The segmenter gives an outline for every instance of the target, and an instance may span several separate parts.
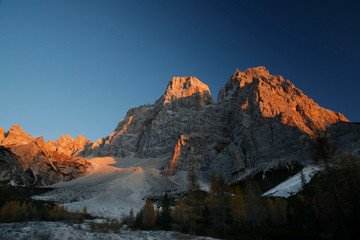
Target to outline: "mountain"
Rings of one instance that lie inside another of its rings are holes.
[[[101,139],[81,152],[81,156],[112,156],[120,158],[127,157],[147,158],[152,157],[159,157],[167,159],[162,169],[165,174],[172,175],[195,168],[203,179],[207,179],[212,172],[224,174],[230,180],[235,180],[258,172],[289,165],[297,162],[304,164],[312,161],[312,151],[311,144],[317,133],[322,132],[331,125],[343,121],[348,121],[343,115],[321,107],[305,95],[289,81],[278,75],[271,75],[265,67],[249,68],[243,72],[236,70],[219,93],[217,102],[213,102],[208,86],[193,77],[175,77],[169,82],[165,92],[154,104],[141,106],[129,110],[125,117],[108,137]]]
[[[81,137],[74,141],[66,142],[61,138],[55,142],[46,143],[42,137],[35,138],[27,134],[20,126],[15,124],[10,129],[6,134],[2,128],[0,136],[5,136],[0,141],[0,181],[11,181],[16,184],[29,186],[40,185],[49,185],[59,182],[68,181],[86,175],[92,167],[92,163],[88,160],[80,157],[70,156],[72,151],[64,151],[65,147],[71,145],[70,150],[75,149],[82,144],[89,143]],[[56,144],[62,143],[63,146],[55,149]]]
[[[236,70],[225,85],[221,88],[215,103],[207,85],[194,77],[174,77],[168,84],[163,95],[154,103],[130,109],[110,135],[93,143],[80,135],[75,140],[70,136],[61,136],[58,140],[45,142],[43,138],[35,138],[25,133],[19,126],[15,125],[7,132],[0,128],[0,179],[27,186],[40,185],[51,185],[54,190],[35,198],[43,200],[52,200],[65,206],[71,211],[81,211],[86,204],[89,213],[99,216],[117,217],[128,213],[130,209],[139,210],[147,198],[161,196],[166,192],[174,194],[186,191],[188,171],[196,169],[202,188],[206,189],[212,173],[224,175],[227,181],[240,181],[247,178],[258,179],[262,177],[270,180],[275,176],[277,184],[301,165],[306,169],[313,161],[315,143],[325,135],[334,148],[360,156],[360,124],[351,123],[341,114],[323,108],[305,95],[291,83],[278,75],[271,75],[265,67],[249,68],[243,72]],[[269,194],[274,195],[275,191],[284,195],[301,187],[298,174],[271,190]],[[314,171],[305,171],[305,176],[308,181]]]
[[[189,122],[183,133],[182,139],[186,139],[181,145],[181,150],[169,165],[176,165],[178,169],[186,170],[193,166],[204,174],[205,180],[211,172],[218,174],[222,173],[230,180],[240,179],[260,171],[266,171],[273,168],[288,167],[295,163],[306,164],[312,161],[312,141],[317,131],[323,131],[332,124],[342,121],[348,121],[343,115],[320,107],[289,82],[277,75],[272,75],[263,67],[247,69],[243,72],[236,70],[219,93],[217,102],[203,109]]]
[[[8,168],[3,175],[9,176],[9,171],[14,174],[31,169],[31,179],[37,184],[46,184],[70,180],[86,174],[92,167],[92,161],[80,157],[92,158],[97,157],[113,157],[117,159],[133,159],[135,166],[146,165],[151,166],[156,161],[155,168],[172,179],[183,179],[187,170],[195,169],[203,181],[207,181],[211,173],[222,174],[230,181],[236,181],[260,172],[281,168],[288,168],[296,164],[306,165],[312,162],[314,141],[320,133],[325,133],[337,146],[360,154],[358,137],[359,125],[350,123],[342,114],[322,108],[289,81],[278,75],[271,75],[265,67],[248,68],[243,72],[236,70],[219,93],[215,103],[208,86],[194,77],[174,77],[168,84],[163,95],[154,103],[130,109],[111,134],[93,143],[80,135],[75,140],[70,136],[61,136],[58,140],[45,143],[42,138],[35,138],[25,133],[20,126],[14,125],[6,134],[4,129],[0,129],[0,142],[4,158],[2,170]]]
[[[82,152],[82,156],[103,156],[126,157],[170,157],[172,152],[185,128],[187,123],[205,106],[213,103],[213,99],[211,96],[208,86],[201,82],[196,77],[175,77],[169,82],[164,94],[152,105],[144,105],[137,108],[130,109],[127,113],[124,119],[121,120],[115,130],[107,137],[99,140],[88,149]]]
[[[237,102],[244,110],[254,118],[258,115],[269,118],[280,116],[281,123],[296,127],[312,136],[318,131],[323,131],[332,124],[342,121],[348,121],[342,114],[325,109],[321,107],[305,95],[289,81],[285,81],[283,77],[277,75],[273,76],[263,67],[257,67],[248,69],[242,73],[237,69],[228,82],[220,91],[218,98],[220,102],[224,100],[229,100],[233,102]]]

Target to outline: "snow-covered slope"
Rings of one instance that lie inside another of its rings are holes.
[[[301,172],[297,173],[297,174],[290,178],[273,188],[263,194],[262,195],[262,196],[283,197],[287,198],[288,197],[297,193],[302,190]],[[321,170],[321,167],[312,165],[306,167],[302,169],[306,183],[309,183],[311,179],[315,174],[316,173]]]
[[[34,198],[45,200],[52,200],[62,203],[69,211],[81,211],[85,205],[89,213],[94,215],[121,219],[123,215],[128,214],[130,209],[133,208],[135,212],[140,210],[144,203],[147,197],[164,194],[164,192],[178,189],[178,184],[168,178],[160,173],[159,168],[163,163],[164,159],[158,158],[139,159],[127,158],[117,159],[110,157],[96,158],[90,160],[96,166],[89,175],[72,181],[57,184],[50,186],[56,190]]]

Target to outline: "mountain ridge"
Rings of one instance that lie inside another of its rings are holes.
[[[154,103],[130,109],[110,135],[93,142],[80,135],[75,140],[69,135],[65,136],[61,135],[59,139],[55,141],[50,140],[46,143],[27,134],[18,125],[14,125],[7,133],[0,128],[0,144],[10,150],[18,145],[28,145],[39,140],[49,152],[72,157],[105,157],[112,156],[118,158],[158,158],[167,159],[161,169],[164,174],[175,177],[185,171],[196,169],[202,179],[207,179],[212,172],[224,174],[229,181],[239,179],[261,171],[265,171],[269,169],[297,163],[307,163],[312,161],[312,153],[311,144],[319,132],[323,132],[330,126],[340,122],[349,122],[343,115],[321,107],[295,87],[291,82],[278,75],[272,75],[264,66],[247,69],[243,72],[236,70],[224,86],[220,89],[216,103],[212,98],[209,87],[195,77],[174,77],[168,84],[163,95]],[[84,173],[90,165],[86,165]]]

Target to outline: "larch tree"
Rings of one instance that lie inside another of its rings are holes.
[[[148,199],[145,204],[141,211],[141,223],[144,228],[149,229],[153,229],[155,225],[156,220],[156,216],[155,212],[154,207],[150,199]]]

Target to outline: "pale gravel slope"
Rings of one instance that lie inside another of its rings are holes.
[[[132,207],[135,212],[139,211],[145,202],[146,198],[151,196],[164,194],[165,191],[171,191],[178,188],[178,184],[171,180],[165,176],[161,175],[158,169],[164,160],[152,158],[139,160],[130,158],[120,159],[115,159],[111,157],[97,158],[91,159],[95,166],[91,173],[84,177],[68,182],[59,183],[51,186],[56,189],[41,196],[36,196],[35,199],[49,200],[53,200],[60,203],[70,211],[81,211],[85,205],[89,213],[95,215],[103,217],[112,217],[121,219],[123,215],[127,214]]]

